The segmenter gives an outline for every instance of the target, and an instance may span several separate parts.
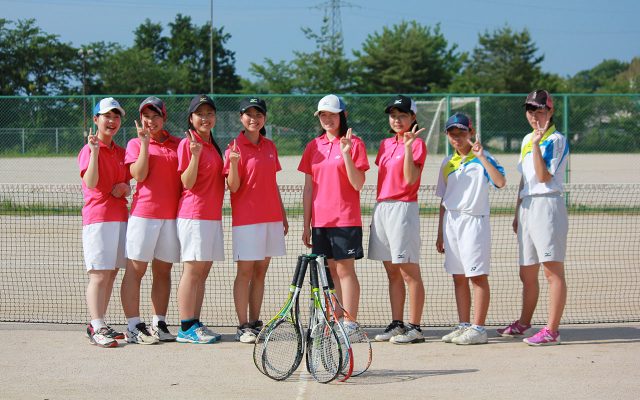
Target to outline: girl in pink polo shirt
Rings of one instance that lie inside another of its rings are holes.
[[[375,162],[378,166],[377,203],[373,212],[369,242],[369,259],[382,261],[389,280],[389,292],[392,314],[392,321],[384,332],[374,337],[378,341],[389,341],[396,344],[403,344],[424,342],[424,337],[420,328],[420,324],[425,297],[425,293],[419,265],[421,240],[420,233],[418,195],[422,171],[426,159],[427,151],[424,141],[417,137],[424,129],[419,129],[416,120],[416,104],[411,98],[399,95],[388,104],[385,111],[389,116],[389,123],[394,136],[381,141],[379,151]],[[405,282],[408,287],[410,309],[408,325],[403,323],[403,314],[405,299]]]
[[[224,191],[223,161],[221,152],[211,132],[216,122],[216,108],[212,99],[204,94],[193,97],[189,107],[189,129],[186,133],[187,137],[180,142],[178,149],[178,168],[183,186],[182,192],[178,205],[177,223],[181,257],[184,263],[184,267],[178,290],[178,302],[181,325],[176,341],[186,343],[214,343],[222,337],[208,328],[199,320],[205,291],[205,283],[214,260],[223,262],[224,256],[222,221],[222,206]]]
[[[92,344],[102,347],[116,347],[119,343],[114,339],[124,339],[124,335],[111,329],[105,322],[105,317],[118,269],[125,267],[125,238],[128,213],[126,196],[130,193],[129,182],[130,177],[124,164],[125,150],[112,141],[119,129],[125,112],[114,98],[106,98],[95,104],[93,121],[97,127],[95,135],[89,130],[88,142],[78,154],[78,164],[82,181],[84,204],[82,211],[83,223],[83,248],[85,263],[89,278],[86,294],[87,305],[91,316],[91,322],[87,328],[87,334]]]
[[[121,299],[125,315],[128,321],[127,341],[130,343],[153,344],[159,341],[175,341],[175,336],[169,332],[165,321],[171,289],[171,270],[173,263],[180,262],[180,251],[176,225],[177,204],[181,194],[181,183],[178,168],[177,150],[180,139],[169,134],[164,128],[167,115],[164,102],[156,97],[148,97],[139,105],[140,125],[135,121],[138,137],[129,141],[126,153],[125,162],[132,176],[137,182],[127,229],[127,240],[126,249],[128,261],[121,287]],[[152,265],[153,281],[151,291],[153,318],[152,333],[148,331],[145,323],[141,321],[139,306],[141,281],[146,272],[148,263]]]
[[[369,167],[364,142],[358,137],[353,135],[347,124],[345,105],[337,95],[327,95],[321,99],[314,115],[319,117],[323,132],[306,146],[298,170],[305,173],[305,183],[303,195],[304,225],[302,240],[306,247],[312,248],[313,253],[325,255],[335,282],[336,292],[342,298],[343,306],[356,319],[359,305],[360,287],[355,270],[355,260],[363,257],[362,238],[362,225],[359,192],[365,183],[365,172]],[[349,330],[353,328],[354,321],[345,321],[345,327]]]
[[[262,324],[259,317],[264,291],[265,276],[272,256],[285,256],[285,236],[288,230],[288,224],[276,179],[276,173],[281,170],[276,147],[273,142],[265,137],[266,103],[258,98],[243,99],[240,105],[240,120],[245,129],[230,143],[225,155],[225,172],[231,196],[233,234],[233,257],[237,264],[237,273],[233,287],[234,301],[239,323],[235,339],[243,343],[254,343]]]

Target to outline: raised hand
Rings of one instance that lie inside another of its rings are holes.
[[[142,121],[143,127],[139,126],[138,121],[134,120],[138,137],[141,143],[141,145],[148,145],[149,143],[150,136],[150,132],[148,124],[144,121]]]
[[[194,135],[198,134],[196,133],[191,131],[192,130],[188,130],[184,133],[190,142],[190,146],[189,148],[192,155],[198,158],[202,150],[202,144],[197,141],[194,136]]]
[[[537,128],[534,132],[532,140],[532,143],[538,146],[542,138],[547,130],[549,126],[549,120],[547,120],[544,126],[545,127],[541,127],[539,121],[536,121]]]
[[[476,140],[477,141],[473,142],[469,139],[467,140],[470,145],[471,145],[471,149],[474,155],[478,158],[484,157],[484,152],[483,147],[479,141],[477,136],[476,135]]]
[[[90,149],[91,153],[95,153],[97,156],[99,152],[99,140],[96,134],[93,134],[93,130],[90,126],[87,139]]]
[[[343,154],[350,154],[350,153],[352,146],[351,137],[352,139],[352,130],[353,129],[349,128],[346,133],[340,140],[340,149]]]
[[[405,147],[410,148],[412,144],[419,135],[421,133],[426,129],[422,128],[416,131],[416,130],[418,126],[419,125],[415,124],[412,129],[413,130],[404,132],[403,139],[404,137],[404,143]]]
[[[240,153],[237,144],[236,140],[234,138],[233,144],[229,144],[228,146],[230,150],[229,155],[229,161],[232,163],[237,163],[240,159]]]

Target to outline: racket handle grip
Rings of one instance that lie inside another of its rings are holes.
[[[301,264],[300,268],[295,285],[299,288],[301,288],[303,284],[307,269],[308,263],[309,263],[309,259],[308,257],[303,255],[304,256],[300,256],[302,260],[301,259]]]
[[[319,288],[318,278],[318,274],[317,267],[318,269],[318,264],[315,258],[309,260],[310,270],[310,279],[312,289]]]
[[[328,266],[325,267],[326,276],[328,284],[330,290],[334,290],[335,288],[334,282],[332,276],[331,277],[331,272]]]
[[[300,272],[301,266],[305,257],[304,255],[299,255],[297,261],[291,284],[293,286],[297,285],[299,272]]]

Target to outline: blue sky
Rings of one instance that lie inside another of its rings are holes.
[[[528,29],[541,54],[545,55],[543,70],[566,76],[593,67],[603,60],[611,58],[629,62],[634,56],[640,56],[640,0],[612,0],[606,1],[584,0],[479,0],[433,1],[348,0],[340,10],[345,47],[348,55],[355,49],[360,49],[368,35],[405,20],[414,20],[429,26],[440,23],[443,34],[450,43],[456,43],[461,51],[471,51],[477,44],[478,34],[496,29],[507,24],[515,30]],[[48,33],[59,35],[60,40],[77,46],[96,41],[118,42],[128,47],[133,43],[133,30],[148,18],[165,26],[174,19],[177,13],[191,16],[194,23],[201,25],[210,20],[210,0],[101,0],[0,0],[1,18],[12,20],[35,18],[38,26]],[[259,63],[267,57],[276,61],[292,59],[293,51],[312,51],[314,43],[302,35],[300,27],[310,27],[318,32],[328,0],[279,0],[250,2],[238,0],[213,0],[213,20],[216,27],[224,26],[226,32],[232,34],[227,46],[236,53],[236,70],[243,78],[256,79],[248,72],[251,62]]]

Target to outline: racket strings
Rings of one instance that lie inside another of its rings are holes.
[[[296,325],[292,321],[284,320],[272,329],[266,336],[264,340],[264,348],[262,356],[262,362],[264,373],[273,379],[278,380],[282,380],[288,378],[298,367],[301,359],[302,351],[302,342],[300,333]]]
[[[310,335],[310,341],[308,351],[308,355],[310,360],[309,365],[310,372],[315,379],[320,382],[325,383],[329,382],[334,379],[341,370],[342,362],[342,351],[336,335],[330,325],[325,322],[322,322],[313,328]]]

